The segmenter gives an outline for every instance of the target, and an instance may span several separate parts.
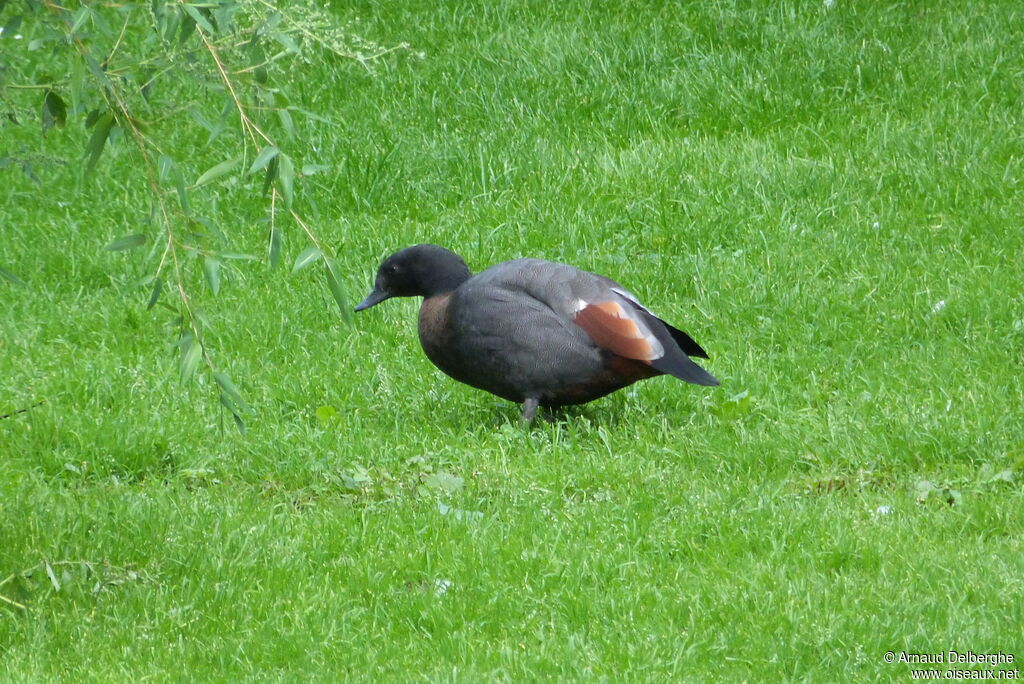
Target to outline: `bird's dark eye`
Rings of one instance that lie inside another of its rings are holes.
[[[386,271],[388,275],[392,275],[396,274],[399,270],[398,265],[394,264],[390,264],[386,267]]]

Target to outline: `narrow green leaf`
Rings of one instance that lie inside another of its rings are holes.
[[[323,256],[322,250],[315,246],[311,246],[302,251],[295,260],[291,273],[293,274],[304,268],[318,259]]]
[[[152,67],[143,67],[142,72],[139,77],[140,91],[139,91],[147,102],[151,99],[155,81],[155,74]]]
[[[294,121],[288,109],[283,108],[277,110],[278,116],[281,122],[283,128],[287,136],[290,138],[294,136]]]
[[[275,268],[280,262],[280,257],[283,241],[283,231],[275,226],[270,232],[268,250],[268,257],[271,268]]]
[[[57,93],[52,90],[47,90],[44,96],[42,116],[42,125],[44,136],[51,127],[64,128],[66,123],[67,107],[64,101]]]
[[[200,239],[205,239],[210,236],[214,237],[223,244],[227,244],[227,238],[217,224],[208,218],[201,216],[193,216],[190,221],[206,229],[208,233],[195,232],[195,235]]]
[[[216,32],[213,26],[198,8],[192,5],[183,3],[182,7],[202,30],[209,34],[214,34]]]
[[[275,31],[275,32],[270,33],[270,37],[279,43],[289,54],[295,54],[299,52],[298,46],[292,37],[288,33]]]
[[[168,11],[167,5],[160,3],[154,3],[152,6],[156,27],[159,34],[165,40],[169,41],[173,40],[176,31],[181,20],[181,13],[176,11]]]
[[[186,215],[190,215],[190,206],[183,173],[180,167],[174,167],[174,181],[176,190],[182,210]]]
[[[163,281],[160,276],[156,276],[154,280],[154,286],[147,305],[147,310],[151,310],[155,305],[159,299],[163,288]]]
[[[245,424],[239,408],[230,397],[223,391],[221,391],[219,397],[220,402],[230,413],[239,431],[243,435],[245,435]]]
[[[72,60],[69,84],[69,93],[72,112],[80,112],[83,108],[83,92],[85,88],[85,66],[81,59]]]
[[[238,164],[241,160],[240,156],[236,158],[224,161],[217,164],[206,171],[196,180],[192,187],[194,188],[217,179],[231,172]]]
[[[192,343],[195,338],[195,336],[191,328],[189,328],[182,331],[175,345],[183,356]],[[173,323],[173,325],[177,326],[184,322],[182,318],[176,318]]]
[[[0,266],[0,277],[4,278],[13,284],[22,287],[27,287],[27,283],[10,271]]]
[[[219,293],[220,283],[220,276],[221,262],[213,256],[205,256],[203,264],[203,270],[208,284],[213,294],[216,295]]]
[[[266,167],[279,153],[279,149],[273,145],[268,145],[262,149],[255,159],[248,172],[250,174],[256,173]]]
[[[103,248],[106,251],[120,251],[137,248],[145,244],[148,237],[144,234],[133,234],[113,240]]]
[[[289,105],[288,97],[282,90],[274,90],[270,92],[270,97],[268,102],[268,106],[278,109],[286,109]]]
[[[210,320],[203,310],[197,308],[193,308],[192,313],[193,320],[197,323],[199,328],[204,331],[207,331],[211,333],[215,332]]]
[[[238,260],[257,261],[258,257],[250,254],[227,252],[218,252],[219,256],[224,259],[233,260]]]
[[[180,22],[179,20],[180,29],[178,37],[179,44],[183,45],[190,37],[197,27],[195,20],[187,13],[180,15]]]
[[[182,352],[179,370],[182,384],[190,381],[194,375],[202,358],[202,345],[193,337],[190,344]]]
[[[265,196],[270,188],[273,182],[277,177],[279,165],[278,162],[278,158],[275,156],[270,162],[266,170],[262,192]]]
[[[284,17],[280,12],[276,10],[270,14],[260,28],[261,32],[269,31],[275,28],[283,22]]]
[[[114,125],[115,119],[113,113],[108,111],[98,119],[86,147],[86,154],[87,158],[86,169],[86,174],[91,173],[103,151],[104,146],[111,131]]]
[[[188,110],[191,117],[212,135],[217,128],[217,124],[209,120],[201,110],[194,106]]]
[[[86,53],[83,57],[89,69],[100,83],[106,87],[111,85],[109,80],[102,66],[90,54]]]
[[[76,12],[73,17],[70,32],[73,34],[78,32],[82,27],[87,19],[88,19],[92,9],[87,5],[82,5]]]
[[[279,171],[278,176],[281,190],[284,197],[286,208],[290,208],[294,197],[294,166],[292,161],[288,155],[281,153],[278,158],[279,162]]]
[[[352,317],[352,309],[349,305],[349,299],[343,283],[339,276],[340,269],[336,261],[333,257],[325,257],[326,275],[329,288],[335,300],[338,305],[343,318],[347,323],[351,323]]]
[[[251,412],[251,408],[244,400],[236,387],[225,372],[219,371],[213,373],[214,380],[222,390],[222,399],[225,395],[236,408],[247,412]]]
[[[219,397],[220,403],[232,413],[237,415],[239,409],[228,394],[221,390],[219,393]]]
[[[240,415],[236,412],[232,412],[232,417],[239,431],[243,436],[246,434],[246,430],[244,421]]]
[[[161,183],[167,180],[168,175],[175,165],[173,159],[166,155],[161,154],[158,158],[157,169],[158,167],[158,179]]]

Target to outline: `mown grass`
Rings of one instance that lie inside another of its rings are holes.
[[[427,240],[459,250],[474,269],[526,254],[564,261],[614,277],[708,348],[723,388],[711,391],[660,378],[524,430],[516,407],[441,377],[417,347],[413,301],[391,301],[344,323],[313,268],[291,276],[248,261],[229,264],[219,298],[204,290],[197,268],[191,289],[217,330],[212,349],[255,409],[244,437],[221,412],[208,376],[181,385],[168,314],[146,311],[146,254],[101,252],[110,239],[145,226],[146,189],[125,146],[108,149],[93,180],[80,181],[76,167],[85,133],[72,125],[40,142],[34,130],[5,124],[4,143],[72,163],[47,165],[37,186],[12,166],[1,170],[4,213],[0,263],[30,284],[23,290],[0,281],[0,411],[46,403],[0,422],[0,658],[6,680],[153,678],[270,679],[883,680],[907,678],[908,666],[883,663],[883,652],[1002,651],[1022,656],[1024,327],[1022,205],[1022,10],[1016,2],[834,3],[460,3],[334,3],[333,12],[381,45],[411,44],[371,70],[330,60],[305,66],[294,84],[304,107],[330,115],[332,125],[303,121],[297,159],[330,168],[303,181],[301,208],[338,254],[352,298],[363,294],[382,255]],[[250,187],[225,182],[207,209],[243,251],[264,254],[263,208]],[[189,127],[166,124],[177,155],[204,170],[228,156]],[[306,245],[292,228],[285,247],[292,258]]]

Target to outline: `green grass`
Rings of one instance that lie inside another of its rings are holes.
[[[302,121],[296,161],[329,166],[299,187],[299,207],[339,258],[353,300],[365,293],[382,256],[419,241],[456,248],[474,269],[524,255],[560,260],[613,277],[706,347],[723,388],[707,390],[660,377],[527,430],[518,427],[518,407],[448,380],[429,364],[415,340],[415,301],[391,301],[344,323],[313,267],[292,276],[257,262],[231,262],[218,298],[190,271],[191,290],[216,330],[211,349],[254,408],[244,437],[221,412],[209,376],[181,385],[169,314],[146,310],[146,253],[100,251],[113,238],[145,229],[146,189],[125,143],[107,150],[92,180],[79,181],[74,164],[44,166],[37,186],[14,167],[0,168],[0,264],[28,282],[27,290],[0,280],[0,412],[46,403],[0,422],[0,598],[0,678],[11,681],[144,679],[395,680],[885,681],[909,679],[909,666],[882,662],[883,652],[1004,651],[1024,659],[1024,418],[1024,135],[1022,131],[1024,11],[1017,2],[941,3],[589,3],[336,2],[333,11],[364,37],[384,45],[410,43],[370,71],[332,59],[304,65],[292,101],[331,117],[333,125]],[[243,252],[265,253],[257,188],[225,182],[205,208]],[[34,126],[2,124],[4,147],[77,161],[86,135],[79,122],[40,141]],[[188,122],[161,131],[200,172],[225,158],[236,140],[206,149]],[[287,262],[307,246],[298,228],[287,226]]]

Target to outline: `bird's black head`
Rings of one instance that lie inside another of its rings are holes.
[[[429,297],[453,291],[472,275],[462,258],[450,250],[431,244],[420,244],[400,250],[387,258],[379,267],[373,290],[362,302],[355,307],[355,311],[362,311],[392,297],[417,296]]]

